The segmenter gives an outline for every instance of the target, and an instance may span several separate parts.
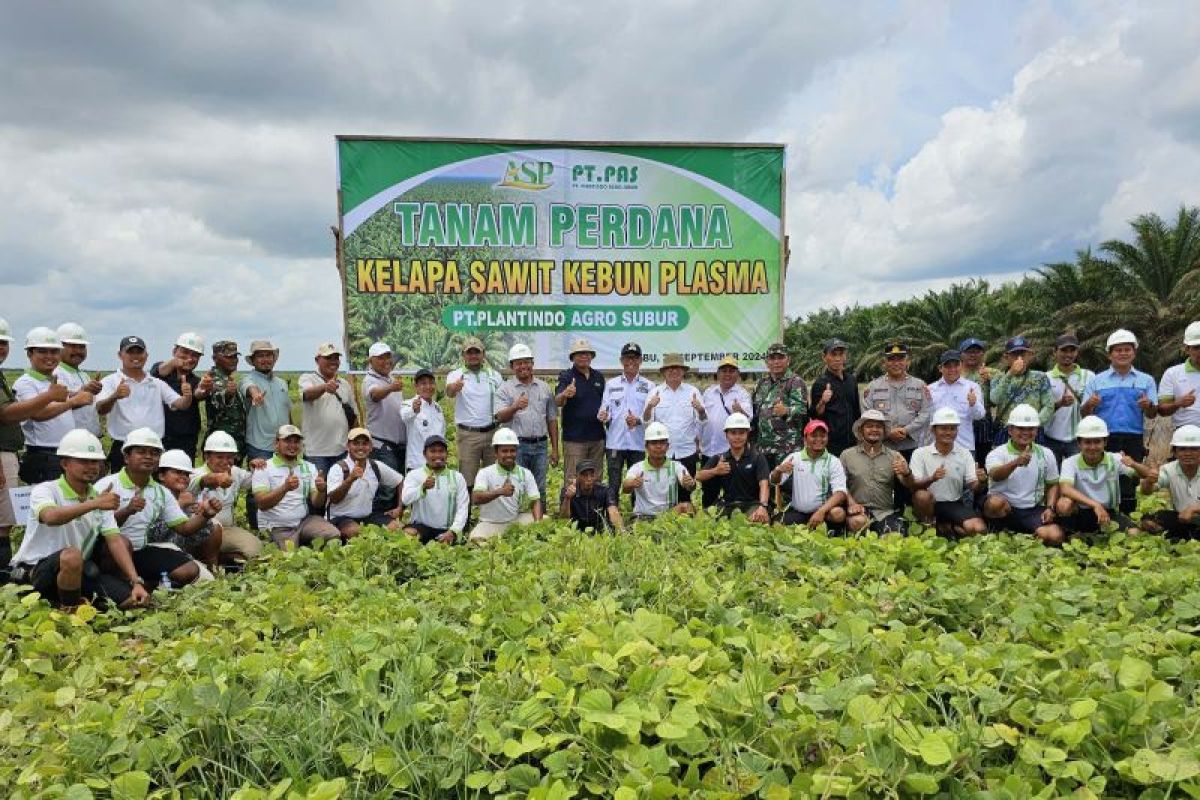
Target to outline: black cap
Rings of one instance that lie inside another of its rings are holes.
[[[627,342],[622,346],[620,354],[622,357],[627,356],[631,356],[642,357],[643,354],[641,346],[635,342]]]
[[[436,378],[434,374],[430,369],[426,368],[420,368],[413,377],[414,383],[424,377]]]
[[[776,342],[769,346],[766,352],[766,356],[777,355],[788,355],[788,353],[785,344],[781,342]]]
[[[1056,350],[1057,349],[1069,346],[1079,348],[1080,343],[1077,337],[1072,334],[1065,334],[1056,338],[1054,345]]]
[[[449,447],[446,441],[441,435],[432,435],[425,439],[423,446],[423,451],[427,450],[431,447],[439,445],[443,447]]]
[[[142,338],[134,335],[124,337],[120,340],[119,349],[120,353],[136,347],[145,350],[147,349],[145,342]]]
[[[978,338],[970,337],[961,341],[958,347],[959,352],[974,348],[978,348],[982,350],[986,350],[986,343]]]
[[[835,337],[828,340],[823,344],[823,353],[829,353],[837,349],[848,349],[848,345],[844,340]]]
[[[883,351],[883,356],[907,356],[909,352],[907,345],[898,341],[891,341],[885,344]]]
[[[952,362],[961,362],[961,352],[957,350],[946,350],[940,355],[939,362],[939,366]]]
[[[576,475],[582,474],[584,472],[590,470],[596,471],[596,466],[595,462],[589,459],[585,459],[577,462],[575,469]]]
[[[1016,336],[1007,340],[1005,346],[1005,353],[1028,351],[1032,349],[1027,338],[1023,336]]]

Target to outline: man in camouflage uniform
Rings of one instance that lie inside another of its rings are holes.
[[[768,348],[766,356],[767,375],[758,382],[752,396],[756,442],[757,448],[765,457],[772,470],[790,454],[801,447],[803,442],[801,433],[807,416],[807,392],[804,380],[789,370],[790,359],[783,343],[775,343]]]
[[[932,412],[932,404],[926,383],[908,373],[908,347],[901,342],[893,341],[885,346],[883,356],[885,374],[871,381],[864,390],[863,409],[874,409],[883,413],[888,419],[887,445],[909,462]],[[900,481],[895,481],[896,507],[899,511],[911,503],[911,493]]]
[[[239,459],[245,455],[246,410],[246,400],[237,389],[238,383],[236,373],[239,354],[237,345],[234,341],[223,340],[213,343],[212,352],[214,365],[208,373],[212,381],[210,392],[205,402],[206,417],[208,426],[206,437],[216,431],[222,431],[230,435],[237,444]]]

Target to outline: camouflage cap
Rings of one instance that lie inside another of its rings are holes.
[[[472,349],[476,349],[482,352],[485,350],[483,343],[478,337],[472,336],[464,340],[461,347],[461,352],[466,352]]]
[[[218,340],[212,344],[212,354],[215,356],[236,356],[240,354],[236,342],[229,340]]]
[[[786,347],[783,342],[777,342],[770,345],[766,352],[767,357],[774,355],[788,355]]]

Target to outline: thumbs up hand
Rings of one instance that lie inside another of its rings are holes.
[[[646,404],[647,409],[652,409],[656,407],[660,404],[661,400],[661,395],[655,391],[651,396]]]
[[[340,387],[339,381],[335,378],[325,381],[324,388],[327,394],[335,395],[338,391]]]
[[[52,402],[64,402],[68,400],[69,395],[69,391],[66,385],[58,383],[55,375],[50,375],[50,384],[46,392]]]
[[[197,390],[203,394],[208,394],[211,392],[213,384],[213,377],[211,373],[205,373],[201,378]]]
[[[898,476],[903,476],[909,474],[909,467],[902,455],[894,454],[892,460],[893,473]]]
[[[139,513],[146,507],[146,500],[140,491],[130,499],[126,507],[132,513]]]
[[[574,498],[577,493],[577,482],[573,478],[566,486],[564,492],[564,496],[568,499]]]
[[[639,423],[638,417],[631,411],[627,411],[625,418],[625,421],[627,428],[632,429],[637,427]]]
[[[1012,360],[1010,368],[1011,374],[1018,376],[1024,374],[1027,369],[1027,363],[1024,356],[1018,356]]]
[[[573,381],[563,390],[562,394],[564,397],[569,399],[575,397],[577,391]]]
[[[788,407],[783,403],[782,399],[777,399],[772,408],[773,412],[776,417],[785,417],[788,413]]]
[[[182,380],[180,387],[180,396],[186,399],[190,399],[193,394],[193,389],[191,383],[186,380]]]
[[[1063,395],[1057,404],[1058,407],[1063,408],[1068,407],[1074,404],[1075,400],[1074,394],[1068,389],[1064,387]]]
[[[87,391],[94,396],[99,394],[103,390],[102,383],[98,380],[93,378],[84,384],[83,389]]]
[[[792,472],[794,465],[794,456],[789,454],[777,468],[782,473]]]
[[[1137,404],[1144,412],[1150,410],[1154,404],[1148,397],[1147,393],[1143,392],[1138,399]]]
[[[936,469],[932,475],[934,482],[939,481],[945,477],[947,473],[944,465],[941,465]]]
[[[966,398],[969,406],[974,406],[978,399],[977,393],[973,387],[969,391]]]
[[[529,399],[528,394],[522,392],[518,397],[514,405],[519,411],[527,408],[529,404]]]
[[[287,491],[292,491],[296,489],[300,486],[300,478],[294,473],[290,473],[286,480],[285,478],[284,484],[287,488]]]
[[[726,460],[726,456],[723,454],[719,456],[718,462],[713,468],[716,473],[720,475],[728,475],[732,470],[730,463]]]
[[[732,410],[737,413],[741,413],[745,415],[749,416],[741,405],[739,400],[735,399],[732,405]]]
[[[693,394],[691,400],[690,404],[693,409],[698,412],[702,412],[704,409],[702,402],[701,402],[698,394]]]
[[[262,407],[265,401],[265,396],[261,390],[257,387],[250,387],[248,391],[251,400],[251,404],[256,407]]]
[[[1181,407],[1191,407],[1196,401],[1196,389],[1192,389],[1179,399],[1178,404]]]
[[[314,487],[319,492],[324,492],[327,485],[324,473],[318,472],[314,480]]]
[[[414,413],[419,413],[422,407],[422,401],[420,397],[415,397],[412,402],[411,406]]]
[[[363,464],[355,464],[349,475],[350,480],[355,481],[364,477],[365,473],[365,468]]]
[[[433,488],[436,484],[436,476],[434,473],[430,472],[427,476],[422,485],[423,489],[427,491]]]
[[[609,410],[607,406],[603,406],[597,416],[598,420],[602,423],[608,423],[610,418],[610,414]]]
[[[1122,451],[1119,455],[1120,460],[1123,465],[1127,467],[1133,467],[1138,462],[1130,456]]]
[[[72,408],[81,408],[90,405],[93,401],[93,395],[84,389],[71,396],[67,404]]]
[[[118,495],[110,489],[97,496],[94,500],[96,508],[105,511],[116,511],[120,505],[120,499]]]
[[[824,404],[828,404],[833,399],[833,395],[832,386],[829,384],[827,384],[821,395],[820,402]]]

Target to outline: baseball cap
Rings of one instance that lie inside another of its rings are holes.
[[[146,344],[142,338],[134,335],[122,337],[119,344],[119,352],[124,352],[136,348],[147,349]]]
[[[837,349],[848,349],[848,344],[842,339],[835,337],[824,342],[823,347],[823,353],[829,353]]]
[[[378,341],[371,345],[368,351],[368,357],[376,357],[391,354],[391,348],[386,342]]]
[[[1195,346],[1200,345],[1200,321],[1193,321],[1186,327],[1184,335],[1184,342],[1185,346]]]
[[[809,421],[805,426],[802,433],[806,436],[819,428],[828,432],[828,426],[824,421],[815,419]]]
[[[959,343],[958,350],[961,352],[973,348],[986,349],[986,343],[978,338],[969,337]]]
[[[460,349],[464,353],[472,349],[484,351],[483,342],[478,337],[472,336],[464,340]]]
[[[1005,344],[1005,353],[1011,353],[1032,350],[1026,337],[1022,336],[1016,336],[1007,340]]]
[[[891,341],[885,344],[883,351],[883,356],[907,356],[909,352],[907,345],[898,341]]]
[[[430,369],[426,368],[420,368],[415,374],[413,379],[414,383],[424,377],[435,378],[434,373]]]
[[[731,356],[726,356],[718,363],[717,368],[718,370],[724,367],[731,367],[740,372],[740,364],[735,356],[729,355]]]
[[[347,441],[352,441],[357,438],[362,437],[371,438],[371,433],[365,428],[361,427],[357,427],[350,430],[347,435]]]
[[[621,357],[630,356],[642,357],[643,354],[641,346],[635,342],[627,342],[622,347],[620,353]]]
[[[236,342],[229,340],[221,340],[214,342],[212,348],[212,355],[235,356],[240,355]]]
[[[961,362],[961,352],[957,350],[946,350],[939,356],[939,366],[951,362]]]
[[[333,343],[328,342],[322,344],[317,348],[316,355],[318,357],[326,357],[334,355],[342,355],[341,348]]]
[[[441,435],[433,435],[426,438],[423,445],[423,450],[427,450],[432,447],[439,445],[443,447],[448,447],[446,440]]]
[[[596,470],[596,466],[595,462],[589,459],[583,459],[576,464],[575,471],[577,475],[589,470]]]
[[[788,354],[785,344],[781,342],[775,342],[768,347],[766,353],[767,356],[778,355],[788,355]]]
[[[1064,334],[1056,338],[1054,343],[1055,349],[1071,346],[1079,348],[1080,343],[1077,337],[1071,334]]]
[[[276,439],[284,439],[295,436],[302,438],[304,438],[304,435],[300,428],[291,424],[285,424],[277,430]]]

